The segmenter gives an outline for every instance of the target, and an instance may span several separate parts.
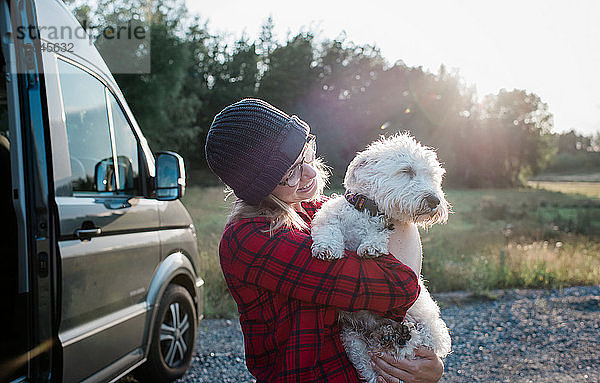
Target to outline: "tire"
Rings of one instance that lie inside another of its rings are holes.
[[[186,289],[178,285],[169,285],[161,299],[156,318],[152,331],[152,339],[147,360],[138,370],[135,374],[140,382],[170,382],[183,376],[189,367],[192,359],[196,336],[197,328],[196,311],[192,298]]]

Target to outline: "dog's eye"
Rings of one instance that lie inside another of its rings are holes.
[[[413,178],[416,174],[413,168],[409,167],[405,168],[400,169],[399,173],[401,173],[409,175],[410,178]]]

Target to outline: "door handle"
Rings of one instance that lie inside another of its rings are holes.
[[[104,202],[104,206],[108,209],[114,210],[127,208],[131,207],[131,205],[128,200],[121,199],[117,199],[115,200],[105,200]]]
[[[90,229],[79,229],[75,231],[75,234],[79,239],[84,240],[89,239],[94,236],[100,235],[102,232],[101,228],[92,228]]]

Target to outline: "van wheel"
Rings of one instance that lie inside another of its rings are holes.
[[[153,330],[151,344],[147,361],[140,367],[140,371],[136,373],[142,382],[169,382],[182,377],[189,367],[192,359],[197,327],[196,313],[192,299],[188,291],[179,285],[170,285],[162,297]]]

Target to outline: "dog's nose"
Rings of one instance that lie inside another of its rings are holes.
[[[429,208],[432,209],[436,208],[440,203],[440,200],[434,195],[431,194],[426,196],[426,201],[428,205]]]

